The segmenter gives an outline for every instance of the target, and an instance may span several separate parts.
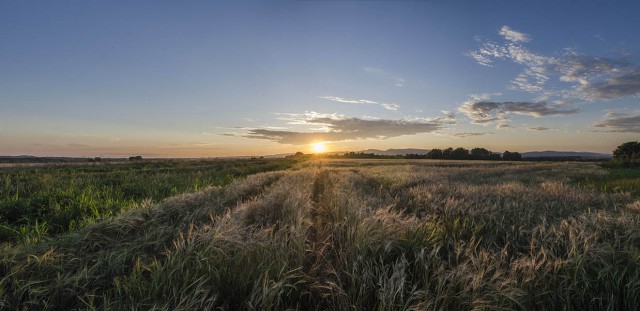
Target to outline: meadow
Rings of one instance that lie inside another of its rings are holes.
[[[638,310],[640,303],[640,206],[637,171],[606,170],[593,163],[544,163],[421,160],[342,160],[312,159],[286,170],[263,172],[206,187],[186,187],[193,192],[140,204],[51,238],[33,241],[19,240],[0,245],[0,309],[211,310],[218,309],[273,310]]]
[[[225,185],[237,178],[260,172],[289,168],[296,163],[293,159],[202,159],[200,160],[161,160],[126,162],[109,162],[93,163],[81,162],[40,165],[36,164],[6,164],[0,168],[0,242],[19,242],[34,243],[43,241],[58,234],[70,232],[132,208],[156,203],[165,198],[188,192],[197,191],[207,186],[218,186]]]

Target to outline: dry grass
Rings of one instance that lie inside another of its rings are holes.
[[[257,174],[222,188],[209,188],[198,193],[176,197],[153,206],[143,207],[44,244],[17,246],[3,245],[0,267],[0,309],[119,309],[191,310],[195,309],[302,310],[469,310],[504,309],[631,310],[640,306],[640,202],[625,193],[607,193],[575,185],[574,180],[604,173],[592,164],[557,164],[383,160],[323,160],[295,171]]]

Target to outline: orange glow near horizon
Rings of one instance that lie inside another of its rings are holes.
[[[312,144],[311,145],[312,148],[311,148],[314,153],[320,153],[325,152],[326,148],[325,144],[322,142],[317,142]]]

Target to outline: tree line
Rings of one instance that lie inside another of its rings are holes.
[[[521,154],[517,152],[512,152],[506,151],[502,153],[496,153],[484,148],[474,148],[470,150],[462,147],[454,148],[450,147],[445,149],[433,149],[425,154],[388,155],[381,155],[372,153],[354,152],[349,152],[342,154],[323,154],[322,157],[331,158],[360,159],[417,159],[437,159],[460,160],[493,160],[518,161],[522,160]],[[305,156],[302,152],[298,152],[294,156],[298,157]]]

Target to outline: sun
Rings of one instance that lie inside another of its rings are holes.
[[[311,145],[313,152],[317,153],[321,153],[325,151],[326,149],[326,147],[323,142],[312,143]]]

